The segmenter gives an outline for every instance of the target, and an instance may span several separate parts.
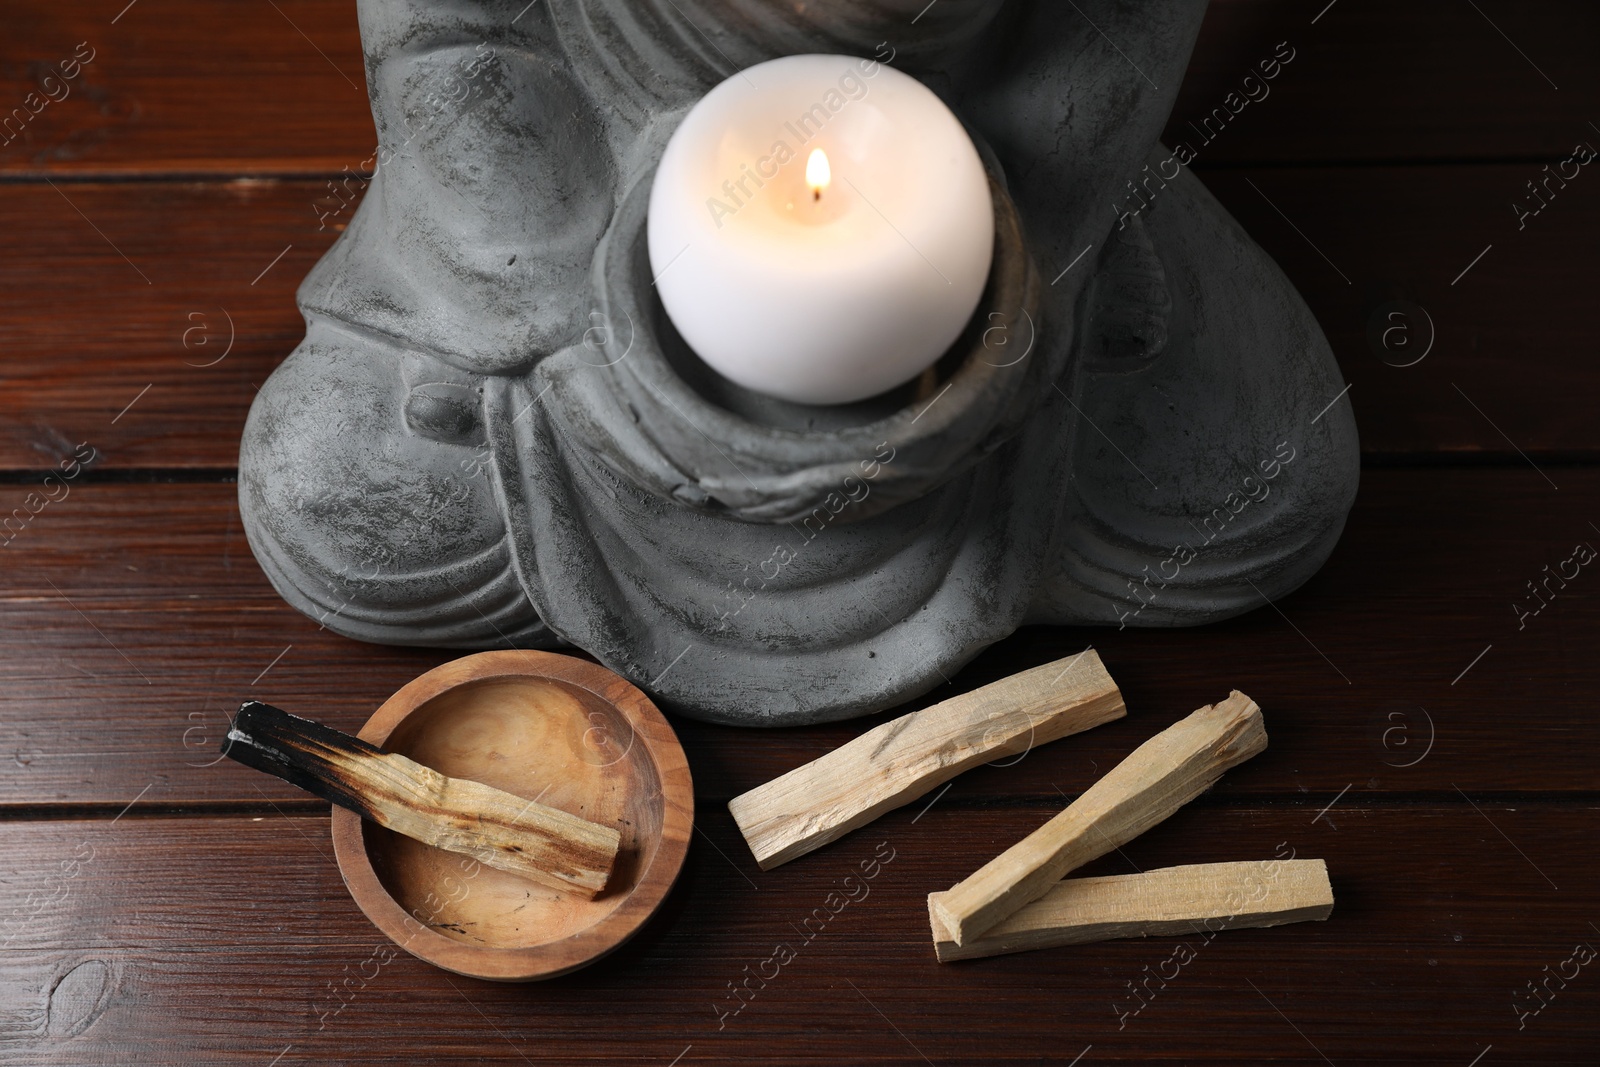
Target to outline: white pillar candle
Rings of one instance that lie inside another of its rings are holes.
[[[993,206],[984,167],[960,120],[923,84],[880,63],[841,56],[801,55],[759,64],[721,83],[691,109],[665,148],[651,191],[647,242],[655,283],[666,311],[683,338],[709,366],[740,385],[785,400],[813,404],[845,403],[876,395],[915,377],[950,348],[974,312],[989,275],[993,246]]]

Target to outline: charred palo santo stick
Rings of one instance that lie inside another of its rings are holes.
[[[1119,938],[1197,935],[1207,940],[1219,930],[1270,926],[1327,919],[1335,904],[1323,859],[1213,863],[1166,868],[1132,875],[1073,879],[1057,882],[1045,895],[998,923],[982,936],[957,946],[940,920],[933,903],[944,894],[930,894],[930,917],[937,958],[943,962]]]
[[[762,869],[771,869],[824,845],[898,807],[911,802],[973,766],[1019,753],[1127,714],[1121,695],[1095,652],[1091,650],[1023,672],[880,725],[839,748],[732,800],[728,807]]]
[[[1145,742],[1057,816],[929,904],[953,941],[964,946],[1049,890],[1069,871],[1124,844],[1166,818],[1210,786],[1226,770],[1265,749],[1267,741],[1258,704],[1235,689],[1227,700],[1202,708]]]
[[[477,782],[449,777],[398,754],[254,700],[242,705],[224,742],[223,753],[238,762],[265,771],[399,833],[557,889],[592,898],[606,886],[620,843],[619,831]]]

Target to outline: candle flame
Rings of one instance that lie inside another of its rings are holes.
[[[814,200],[819,200],[823,191],[831,182],[831,168],[826,153],[819,147],[813,150],[808,157],[805,175],[807,184],[812,190]]]

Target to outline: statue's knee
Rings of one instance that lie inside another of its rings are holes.
[[[413,602],[428,595],[416,587],[444,580],[472,584],[473,561],[503,569],[504,524],[494,502],[491,461],[473,410],[477,395],[470,384],[406,382],[399,356],[340,328],[313,323],[306,340],[264,385],[246,425],[241,452],[240,499],[248,533],[276,582],[287,580],[316,601]]]

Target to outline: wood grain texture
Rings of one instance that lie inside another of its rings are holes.
[[[833,751],[731,800],[728,806],[759,866],[769,870],[822,846],[919,797],[973,767],[1030,751],[1036,747],[1126,715],[1121,693],[1092,648],[1075,654],[1007,677],[874,727]]]
[[[1066,808],[947,891],[930,895],[929,906],[951,939],[964,946],[977,939],[1023,907],[1046,894],[1065,874],[1126,843],[1163,821],[1211,786],[1226,770],[1266,750],[1267,742],[1260,706],[1236,689],[1224,700],[1203,707],[1142,743]]]
[[[128,1062],[235,1064],[356,1064],[471,1063],[714,1064],[999,1064],[1008,1067],[1067,1061],[1093,1045],[1083,1063],[1324,1063],[1353,1063],[1464,1066],[1491,1044],[1500,1063],[1587,1064],[1600,987],[1587,967],[1521,1028],[1514,1007],[1535,1004],[1524,985],[1600,938],[1589,926],[1600,902],[1592,875],[1598,811],[1589,804],[1388,805],[1381,801],[1346,811],[1335,829],[1298,808],[1189,808],[1084,874],[1120,874],[1210,855],[1326,858],[1340,905],[1329,922],[1198,938],[1108,942],[940,966],[929,951],[925,896],[1048,809],[947,809],[943,800],[919,821],[905,808],[812,863],[759,872],[725,813],[708,813],[669,905],[631,943],[590,969],[535,987],[489,984],[447,974],[395,951],[350,902],[329,855],[326,818],[97,820],[0,825],[10,876],[0,887],[8,950],[0,956],[1,1050],[18,1066]],[[103,968],[109,992],[77,1037],[62,1037],[66,996],[50,1026],[51,984],[71,967]],[[1187,943],[1198,957],[1174,970],[1175,946]]]
[[[1600,89],[1600,72],[1589,57],[1588,43],[1600,36],[1600,12],[1591,5],[1564,3],[1511,6],[1419,0],[1401,4],[1364,0],[1286,4],[1270,0],[1212,0],[1165,135],[1168,142],[1195,136],[1190,126],[1223,104],[1229,92],[1257,95],[1201,154],[1201,164],[1484,159],[1498,157],[1544,158],[1566,153],[1574,139],[1595,136],[1586,124],[1597,119],[1590,104]],[[1258,63],[1273,56],[1280,41],[1296,52],[1295,58],[1262,88]],[[1256,73],[1257,85],[1242,83]]]
[[[8,32],[0,63],[0,97],[6,109],[19,105],[84,41],[95,55],[68,84],[67,96],[44,107],[23,129],[22,135],[0,146],[0,173],[82,175],[337,173],[371,155],[376,139],[368,106],[355,3],[283,0],[261,3],[231,1],[203,7],[181,0],[95,0],[73,5],[49,5],[7,0],[0,15]]]
[[[1595,461],[1595,422],[1582,399],[1600,394],[1600,369],[1554,353],[1592,348],[1586,324],[1595,247],[1600,247],[1600,171],[1589,165],[1536,216],[1520,221],[1512,203],[1532,199],[1525,186],[1566,151],[1549,159],[1508,165],[1274,169],[1210,168],[1199,176],[1255,240],[1277,261],[1307,301],[1328,337],[1348,383],[1365,456],[1402,461],[1428,455],[1525,463],[1524,455]],[[1590,129],[1590,141],[1600,151],[1600,133]],[[1384,347],[1384,330],[1398,326]]]
[[[1593,791],[1600,727],[1592,712],[1589,649],[1600,636],[1600,605],[1587,570],[1522,629],[1511,605],[1529,600],[1525,584],[1568,557],[1575,541],[1600,539],[1589,524],[1600,471],[1552,468],[1563,488],[1555,492],[1532,469],[1369,470],[1343,541],[1324,570],[1296,595],[1216,627],[1165,631],[1029,628],[987,651],[952,679],[900,713],[1093,645],[1117,681],[1131,712],[1071,741],[969,771],[952,784],[949,798],[1077,794],[1145,739],[1193,709],[1195,696],[1237,685],[1274,710],[1272,755],[1236,768],[1216,787],[1218,796],[1292,793],[1316,811],[1343,790],[1454,794],[1454,782],[1494,791]],[[90,484],[44,510],[0,554],[1,805],[94,804],[117,810],[154,779],[150,803],[293,803],[297,791],[215,757],[232,711],[248,696],[296,709],[351,732],[396,690],[452,653],[361,645],[323,631],[279,601],[242,542],[230,485]],[[879,719],[759,734],[675,719],[704,801],[718,804],[836,749]],[[27,486],[0,486],[0,504],[19,504]],[[1516,731],[1507,730],[1506,708],[1516,708]]]
[[[399,753],[386,752],[357,738],[257,701],[248,701],[235,716],[221,748],[224,756],[274,775],[408,838],[538,883],[592,899],[605,889],[617,858],[621,832],[614,828],[465,777],[451,777]],[[509,708],[493,709],[503,715],[514,713]]]
[[[1018,910],[982,936],[961,945],[952,940],[934,904],[941,893],[929,894],[930,926],[938,961],[946,962],[1121,938],[1196,937],[1206,943],[1222,931],[1326,920],[1335,906],[1325,862],[1314,858],[1194,864],[1125,875],[1063,879],[1040,898]]]
[[[470,869],[439,850],[375,827],[341,807],[331,817],[334,852],[347,887],[364,914],[396,945],[437,966],[469,977],[515,982],[554,978],[592,964],[631,939],[660,908],[681,872],[694,822],[693,783],[683,750],[663,716],[645,694],[612,672],[590,662],[543,651],[509,650],[478,653],[450,661],[414,679],[389,698],[360,729],[360,739],[516,794],[541,797],[621,829],[621,849],[604,893],[591,900],[547,891],[492,870]]]
[[[300,280],[336,237],[338,223],[321,230],[314,209],[321,184],[249,178],[223,182],[58,183],[5,186],[0,202],[0,335],[6,339],[5,389],[0,390],[0,468],[48,468],[85,440],[100,449],[102,467],[235,467],[243,423],[257,388],[302,338],[305,327],[292,298]]]

